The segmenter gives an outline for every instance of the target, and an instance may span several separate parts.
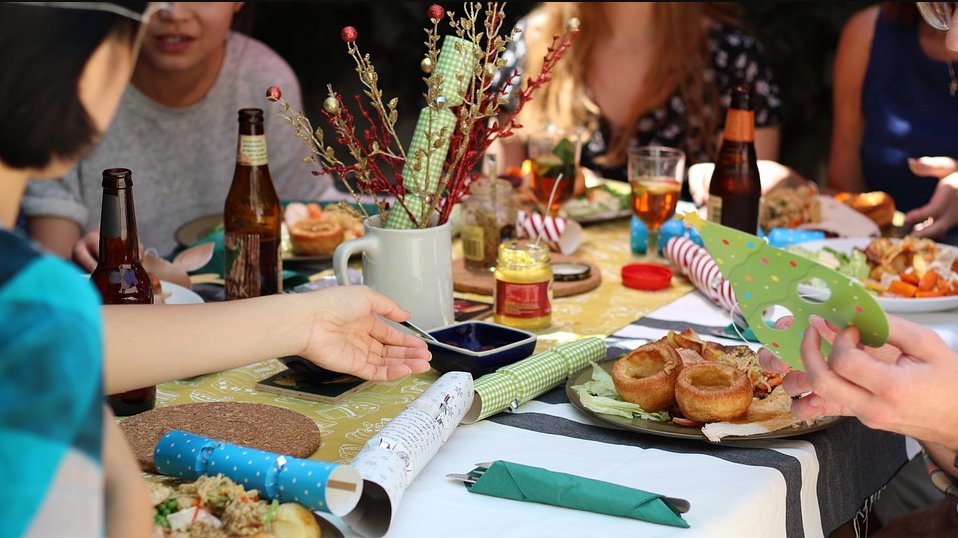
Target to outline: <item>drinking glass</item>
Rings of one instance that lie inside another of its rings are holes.
[[[560,131],[545,131],[532,134],[528,140],[528,153],[531,164],[531,185],[540,207],[547,216],[557,216],[560,207],[573,196],[580,160],[582,140],[580,134]],[[549,205],[550,196],[557,181],[559,181],[554,198]]]
[[[678,149],[659,146],[645,146],[630,149],[628,153],[628,177],[631,188],[631,206],[633,214],[645,223],[647,230],[647,239],[646,260],[661,263],[663,259],[658,255],[658,237],[661,226],[673,216],[680,196],[685,173],[685,153]]]

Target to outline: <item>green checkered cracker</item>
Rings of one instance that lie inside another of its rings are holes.
[[[596,337],[589,337],[550,349],[481,377],[475,383],[476,398],[471,409],[462,423],[471,423],[520,405],[554,388],[563,382],[573,373],[586,366],[591,361],[601,360],[605,356],[606,346],[604,340]],[[475,412],[476,405],[480,407],[479,413]]]

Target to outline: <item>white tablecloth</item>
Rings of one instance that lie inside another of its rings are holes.
[[[516,413],[504,413],[470,426],[460,426],[406,492],[388,536],[504,536],[527,537],[637,536],[730,537],[753,536],[824,536],[852,517],[865,499],[880,489],[906,460],[905,438],[868,429],[851,418],[829,429],[799,438],[719,444],[672,439],[617,430],[574,409],[560,388],[520,407]],[[692,528],[682,529],[628,519],[468,493],[462,484],[444,478],[447,473],[466,473],[478,463],[500,459],[598,479],[690,500],[692,509],[684,516]],[[728,315],[694,292],[650,314],[654,318],[691,321],[711,325],[728,324]],[[642,327],[640,319],[609,338],[610,345],[630,348],[665,335],[665,330]],[[949,321],[955,314],[924,315],[921,320],[939,327],[944,336],[958,342],[958,330]]]

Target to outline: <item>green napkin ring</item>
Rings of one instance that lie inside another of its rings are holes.
[[[495,461],[488,468],[478,467],[468,474],[473,480],[466,480],[465,485],[469,492],[528,502],[534,502],[616,516],[627,517],[654,523],[686,528],[691,527],[660,495],[616,484],[504,461]]]

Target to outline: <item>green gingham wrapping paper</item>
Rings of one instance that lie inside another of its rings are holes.
[[[397,202],[390,207],[385,227],[388,229],[414,229],[416,226],[401,205]],[[424,204],[423,200],[416,194],[407,193],[403,200],[409,211],[418,216],[423,214]]]
[[[456,116],[447,109],[437,110],[426,106],[421,112],[412,137],[403,170],[403,184],[407,192],[417,193],[421,189],[429,193],[436,193],[448,150],[451,136],[457,120]],[[432,153],[427,159],[424,155],[420,162],[420,170],[415,170],[414,166],[416,153],[420,150],[426,151],[432,148]],[[436,147],[432,144],[444,129],[445,133],[442,146]],[[431,130],[432,136],[426,137]]]
[[[463,424],[470,424],[526,402],[554,388],[563,382],[572,374],[585,366],[591,361],[601,360],[605,355],[606,345],[603,339],[595,337],[589,337],[570,343],[561,345],[499,369],[495,372],[481,377],[475,382],[476,397],[473,401],[472,407],[462,420]]]
[[[447,106],[456,106],[462,103],[466,92],[473,76],[473,70],[476,63],[477,46],[473,43],[455,36],[445,35],[442,46],[433,74],[442,74],[442,83],[439,94],[446,99]],[[458,43],[460,50],[455,50]]]

